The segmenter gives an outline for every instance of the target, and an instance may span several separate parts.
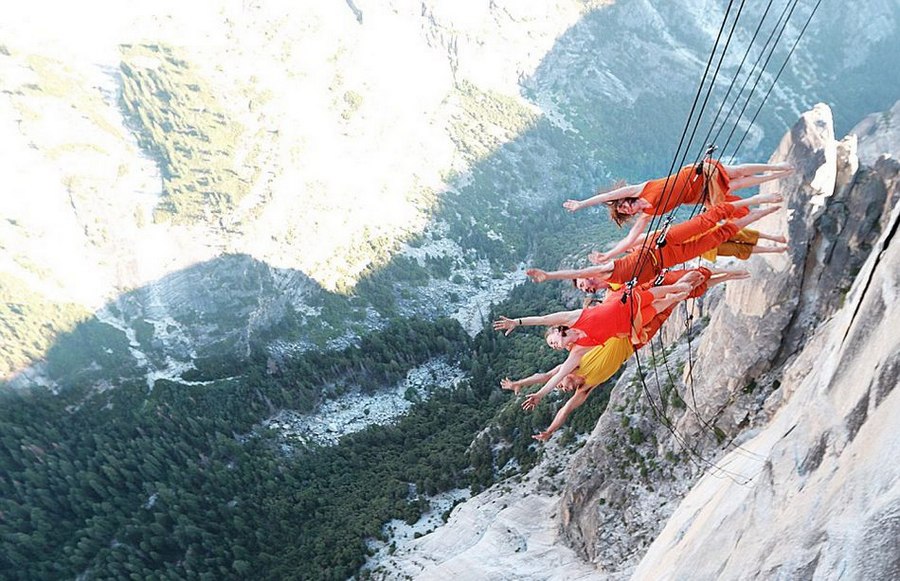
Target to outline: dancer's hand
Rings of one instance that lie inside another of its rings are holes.
[[[526,269],[526,273],[534,282],[538,283],[545,282],[548,278],[547,272],[543,270],[535,268]]]
[[[518,320],[508,318],[502,315],[499,320],[494,321],[492,325],[493,329],[497,331],[504,331],[504,334],[507,336],[519,325]]]
[[[508,378],[503,378],[500,382],[501,389],[513,391],[514,395],[518,395],[520,390],[522,386],[518,384],[518,382],[511,379],[507,377]]]
[[[593,264],[598,265],[602,264],[608,261],[610,257],[606,254],[598,251],[592,251],[588,256],[589,261]]]
[[[538,441],[545,442],[549,441],[552,436],[553,432],[549,431],[543,431],[537,434],[532,435],[532,438]]]
[[[563,207],[569,211],[574,212],[579,210],[583,208],[583,204],[579,201],[570,199],[563,203]]]
[[[522,404],[522,409],[526,411],[530,411],[534,409],[540,402],[542,397],[538,392],[528,395],[525,400]]]

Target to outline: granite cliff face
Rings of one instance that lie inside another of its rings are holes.
[[[563,534],[584,556],[609,573],[625,571],[643,551],[695,474],[711,472],[710,478],[725,485],[740,483],[756,474],[746,469],[715,468],[708,460],[716,457],[721,443],[744,438],[765,426],[774,412],[793,396],[803,376],[794,365],[798,357],[812,362],[823,348],[820,326],[838,311],[854,310],[849,293],[865,262],[881,252],[883,231],[892,229],[891,214],[898,196],[896,181],[900,165],[892,158],[879,159],[874,169],[858,164],[855,135],[836,142],[829,109],[819,105],[802,117],[782,141],[771,160],[789,162],[799,169],[796,175],[773,186],[786,196],[786,212],[776,213],[758,224],[761,231],[789,233],[790,249],[785,255],[749,260],[749,269],[756,284],[730,284],[709,315],[709,322],[695,346],[691,380],[686,387],[682,378],[674,378],[688,407],[681,412],[670,404],[667,411],[678,439],[652,417],[645,401],[636,402],[639,385],[618,383],[609,407],[584,449],[573,462],[561,504]],[[651,443],[630,447],[639,454],[636,462],[621,459],[629,449],[622,435],[622,426],[632,424],[637,409],[637,426]],[[662,469],[640,472],[642,467],[677,458],[679,463],[662,462]],[[651,396],[660,401],[652,374],[647,376]],[[683,440],[694,451],[687,455],[678,440]],[[750,454],[763,466],[766,454]],[[896,272],[881,275],[896,282]]]
[[[897,317],[897,295],[900,288],[900,253],[895,237],[900,219],[900,208],[895,206],[884,231],[849,291],[844,306],[816,331],[799,355],[782,369],[783,388],[793,392],[765,410],[774,414],[760,431],[718,464],[753,477],[747,484],[704,476],[679,505],[636,569],[634,578],[684,579],[703,578],[738,579],[896,579],[900,573],[897,540],[900,535],[900,469],[895,456],[900,441],[894,423],[900,408],[900,337],[894,327]]]
[[[633,361],[612,390],[610,403],[584,446],[566,456],[551,441],[541,462],[525,479],[506,481],[457,508],[448,525],[396,552],[396,570],[436,579],[467,564],[499,580],[505,567],[521,578],[580,578],[589,564],[598,578],[677,579],[712,578],[835,578],[841,569],[855,578],[889,579],[899,574],[895,553],[898,473],[890,452],[898,445],[889,424],[900,404],[896,396],[900,346],[890,324],[896,317],[898,247],[894,236],[900,216],[898,180],[900,165],[893,157],[881,156],[871,166],[858,161],[856,135],[836,141],[829,109],[821,104],[804,114],[782,141],[771,160],[793,162],[799,172],[775,187],[786,196],[785,208],[759,229],[790,234],[792,248],[787,254],[749,260],[754,281],[728,284],[723,292],[711,293],[693,317],[698,324],[689,354],[677,320],[666,341],[665,361],[659,349],[642,351],[643,384]],[[532,550],[554,565],[543,573],[533,562]],[[673,423],[674,435],[651,408],[650,401]],[[897,154],[900,143],[888,140],[890,152]],[[513,516],[528,507],[534,510],[518,520]],[[692,360],[692,382],[684,383]]]

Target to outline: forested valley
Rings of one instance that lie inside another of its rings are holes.
[[[288,359],[272,372],[262,338],[249,358],[205,356],[185,378],[197,386],[158,380],[150,391],[144,379],[102,380],[88,373],[71,379],[69,387],[55,395],[41,388],[3,393],[0,409],[0,526],[3,548],[0,552],[0,573],[11,579],[78,577],[97,578],[344,578],[354,575],[367,557],[367,539],[386,539],[383,524],[396,517],[414,523],[428,507],[428,495],[469,486],[473,494],[499,479],[525,475],[541,452],[529,435],[548,424],[557,404],[550,402],[529,415],[497,384],[503,376],[519,377],[554,366],[561,356],[547,349],[537,329],[505,337],[487,329],[472,339],[451,319],[429,321],[395,316],[387,327],[340,351],[311,351]],[[469,374],[455,389],[438,389],[393,425],[371,427],[344,437],[337,446],[283,446],[277,434],[257,426],[280,408],[312,412],[323,399],[340,394],[351,386],[373,390],[401,379],[408,370],[438,355],[450,359]],[[531,255],[542,264],[557,262],[597,235],[596,216],[584,217],[582,234],[571,241],[554,235],[568,217],[554,198],[527,231]],[[568,286],[527,284],[519,286],[493,313],[518,314],[547,312],[580,301]],[[571,420],[564,439],[572,443],[574,433],[590,430],[606,402],[600,391]],[[270,332],[291,334],[288,320]]]

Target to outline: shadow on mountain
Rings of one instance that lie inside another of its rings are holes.
[[[562,36],[532,77],[522,82],[528,96],[557,110],[451,182],[433,219],[442,233],[463,248],[463,265],[436,257],[423,265],[399,255],[365,275],[351,297],[325,292],[301,272],[274,268],[245,255],[230,255],[188,268],[121,296],[53,344],[46,357],[45,372],[65,389],[56,398],[38,390],[5,395],[0,416],[3,469],[0,481],[0,574],[11,578],[110,577],[310,578],[345,579],[357,573],[373,538],[385,540],[384,522],[396,516],[415,523],[429,502],[415,490],[431,493],[462,486],[487,487],[507,462],[527,470],[536,455],[527,434],[550,419],[548,405],[529,415],[507,405],[509,449],[492,449],[484,439],[473,441],[507,399],[496,388],[497,378],[552,364],[539,337],[522,334],[506,342],[486,333],[471,340],[455,321],[437,318],[454,303],[448,291],[436,300],[422,292],[429,278],[461,278],[456,288],[463,294],[480,283],[463,275],[477,261],[489,263],[489,276],[501,276],[525,257],[545,267],[567,260],[574,247],[604,235],[595,216],[569,216],[558,207],[565,197],[583,197],[614,175],[636,180],[666,172],[707,51],[693,16],[674,7],[660,17],[630,2],[593,12]],[[389,385],[421,362],[440,356],[470,358],[462,365],[472,377],[467,385],[418,407],[396,426],[377,427],[345,439],[341,445],[284,461],[294,448],[276,439],[245,436],[264,418],[281,409],[312,410],[325,394]],[[852,71],[860,84],[846,93],[830,93],[846,117],[886,107],[881,84],[889,75],[876,52]],[[816,100],[830,100],[791,74],[779,82],[796,88],[776,94],[764,113],[765,136],[752,152],[769,151],[784,128],[781,117]],[[514,290],[515,308],[544,310],[560,298],[558,289],[527,285]],[[817,62],[815,86],[838,87],[843,60],[834,59],[830,70]],[[355,326],[359,341],[323,351],[305,348],[338,336]],[[679,54],[654,54],[659,42],[623,41],[624,30],[644,31]],[[839,20],[828,17],[828,36],[850,43],[865,36],[835,36]],[[32,376],[21,375],[12,383],[27,388]],[[430,232],[412,245],[438,235]]]
[[[399,254],[364,274],[351,296],[327,292],[302,272],[272,267],[245,255],[229,255],[177,272],[118,298],[72,332],[59,337],[46,357],[49,376],[59,379],[85,373],[98,379],[150,374],[177,379],[179,365],[189,370],[191,361],[214,359],[231,362],[229,374],[234,374],[253,350],[267,348],[280,357],[312,348],[347,348],[356,338],[396,320],[411,317],[439,318],[461,307],[473,288],[488,286],[488,278],[502,278],[522,259],[552,267],[579,245],[597,244],[614,234],[606,221],[582,214],[572,216],[560,210],[559,203],[569,197],[584,197],[614,176],[637,180],[666,173],[715,33],[716,13],[699,26],[695,16],[680,10],[618,4],[591,12],[561,36],[531,77],[522,81],[524,96],[535,102],[552,104],[553,113],[540,117],[533,126],[474,165],[468,173],[453,179],[441,197],[432,222],[439,226],[408,242],[417,247],[444,236],[462,248],[461,258],[430,254],[421,262]],[[843,101],[835,108],[850,119],[890,105],[897,95],[890,95],[884,78],[900,75],[894,67],[882,71],[878,47],[890,42],[896,32],[858,50],[869,59],[848,63],[838,57],[849,50],[855,25],[839,17],[837,9],[825,8],[817,15],[818,30],[829,31],[827,42],[812,33],[797,52],[757,122],[763,131],[747,154],[772,150],[784,127],[782,116],[827,98]],[[747,10],[732,52],[740,54],[758,17]],[[727,62],[719,77],[718,99],[737,64]],[[865,84],[848,89],[839,79],[843,72]],[[427,285],[440,280],[440,296],[425,292]],[[772,61],[780,63],[788,48],[782,45]],[[812,66],[817,76],[810,82],[803,68]],[[211,374],[192,374],[186,378],[205,381]],[[472,276],[478,262],[490,268]],[[808,63],[814,48],[818,60]]]

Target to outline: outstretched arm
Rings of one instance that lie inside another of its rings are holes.
[[[502,316],[497,320],[493,322],[493,329],[499,331],[505,331],[504,335],[509,335],[517,326],[539,326],[570,325],[577,320],[581,313],[581,309],[570,311],[563,311],[541,316],[533,316],[517,318],[509,318]]]
[[[550,426],[544,431],[532,436],[536,440],[545,442],[549,440],[553,433],[559,429],[566,421],[571,414],[586,401],[592,390],[583,388],[576,391],[556,414]]]
[[[623,186],[606,192],[600,193],[588,199],[581,201],[570,199],[563,203],[563,207],[572,212],[618,199],[638,196],[644,186],[645,182],[640,184]]]
[[[603,253],[595,252],[591,254],[590,260],[596,264],[602,263],[631,248],[636,244],[641,236],[646,230],[652,219],[652,216],[641,213],[637,218],[625,238],[620,241],[611,249]]]
[[[566,360],[558,367],[556,372],[552,376],[539,391],[529,395],[522,404],[522,408],[527,411],[531,410],[551,391],[556,387],[563,378],[579,366],[580,361],[588,348],[578,346],[573,348]]]
[[[560,367],[562,365],[558,365],[550,371],[541,373],[536,373],[524,378],[517,380],[512,380],[508,377],[501,380],[500,383],[502,389],[512,391],[517,396],[522,388],[526,386],[541,383],[546,383]]]
[[[569,280],[573,279],[599,276],[601,277],[611,272],[613,268],[613,264],[608,262],[596,266],[579,269],[567,269],[555,271],[545,271],[541,269],[533,268],[526,270],[526,274],[535,282],[544,282],[548,280]]]

